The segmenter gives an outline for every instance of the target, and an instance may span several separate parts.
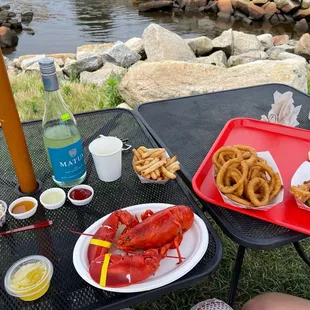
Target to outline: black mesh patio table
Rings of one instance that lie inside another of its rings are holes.
[[[281,84],[264,85],[211,93],[196,96],[146,103],[137,107],[136,112],[154,138],[161,146],[167,148],[171,154],[177,154],[182,167],[183,178],[190,186],[192,178],[225,124],[228,120],[238,117],[247,117],[260,119],[262,114],[267,115],[273,101],[273,95],[276,90],[282,93],[292,91],[295,105],[303,104],[298,119],[301,128],[310,129],[310,123],[308,116],[310,109],[310,97],[294,88]],[[230,304],[233,304],[236,288],[246,246],[255,249],[270,249],[293,243],[305,262],[310,263],[297,242],[307,237],[306,235],[241,214],[222,207],[213,205],[203,202],[208,211],[220,227],[229,237],[240,245],[237,257],[228,300]]]
[[[18,221],[7,215],[7,221],[2,230],[6,230],[24,226],[47,219],[53,220],[53,225],[49,227],[0,237],[0,309],[6,310],[25,309],[54,309],[118,309],[159,297],[161,295],[195,283],[199,280],[206,279],[218,265],[222,254],[222,248],[218,237],[200,209],[195,203],[192,194],[179,178],[164,185],[148,184],[142,184],[134,173],[131,167],[132,157],[131,151],[123,153],[123,172],[120,179],[111,183],[105,183],[98,180],[88,147],[89,143],[100,134],[128,138],[128,143],[136,147],[142,145],[149,147],[155,146],[154,142],[143,126],[130,111],[122,109],[113,109],[76,115],[76,117],[83,142],[87,167],[87,177],[84,183],[89,184],[94,188],[95,196],[89,205],[81,207],[74,206],[67,202],[64,206],[57,210],[49,211],[40,206],[34,216],[26,220]],[[109,213],[121,208],[133,205],[154,202],[189,205],[204,220],[210,235],[210,240],[207,252],[195,268],[177,281],[157,289],[140,293],[128,294],[120,294],[97,289],[85,282],[78,274],[74,268],[72,260],[73,247],[79,237],[67,231],[73,223],[77,229],[83,231],[98,219]],[[44,255],[52,261],[54,268],[54,273],[49,290],[45,295],[36,301],[26,302],[10,296],[5,292],[3,280],[7,270],[14,262],[23,257],[35,254]],[[37,178],[42,182],[42,189],[34,196],[38,199],[41,191],[54,186],[51,176],[51,170],[48,164],[43,144],[41,122],[37,121],[23,124],[23,127]],[[14,190],[17,182],[3,136],[2,130],[0,130],[0,156],[1,160],[0,171],[0,198],[8,203],[19,197]]]

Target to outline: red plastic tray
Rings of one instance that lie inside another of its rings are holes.
[[[294,197],[289,192],[291,179],[295,172],[302,162],[308,160],[308,153],[310,150],[310,131],[302,129],[250,119],[242,118],[229,120],[226,124],[199,168],[194,177],[192,183],[194,191],[203,199],[213,204],[217,205],[269,222],[310,235],[310,211],[303,210],[297,207]],[[251,210],[238,208],[229,205],[224,202],[216,187],[212,172],[212,156],[218,148],[236,144],[242,144],[252,146],[258,151],[269,151],[275,160],[282,176],[284,185],[284,197],[283,202],[267,211]]]

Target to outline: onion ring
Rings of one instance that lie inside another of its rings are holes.
[[[233,194],[227,194],[226,196],[232,200],[240,204],[250,207],[254,207],[254,205],[250,202],[247,200],[237,196]]]
[[[236,158],[237,158],[241,160],[242,159],[242,155],[241,151],[235,148],[236,147],[228,146],[224,146],[226,147],[222,147],[215,152],[212,158],[212,161],[215,166],[219,171],[223,164],[222,165],[219,161],[219,156],[222,152],[228,152]],[[227,156],[228,153],[226,153]]]
[[[244,159],[248,159],[252,157],[257,158],[257,154],[255,149],[249,146],[243,145],[234,145],[234,147],[241,151],[242,151],[243,160]]]
[[[270,195],[270,191],[269,187],[268,182],[261,178],[255,178],[251,180],[250,180],[247,187],[247,192],[249,196],[250,201],[252,202],[255,207],[263,206],[268,204]],[[261,189],[263,189],[264,195],[262,199],[260,201],[258,198],[255,192],[255,188],[259,185],[260,190]]]

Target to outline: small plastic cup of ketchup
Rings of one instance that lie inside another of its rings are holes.
[[[78,185],[72,188],[71,188],[67,195],[68,199],[72,202],[71,203],[77,206],[83,206],[87,204],[92,200],[94,193],[94,191],[92,187],[87,185]]]

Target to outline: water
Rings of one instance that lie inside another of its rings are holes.
[[[292,26],[288,24],[282,24],[272,25],[268,22],[263,23],[259,22],[249,26],[239,21],[231,22],[217,19],[215,15],[204,15],[198,12],[193,13],[149,12],[139,13],[137,6],[130,0],[46,0],[42,1],[36,0],[10,0],[11,10],[19,12],[31,9],[35,12],[34,21],[29,25],[35,30],[35,35],[31,36],[22,31],[19,36],[19,43],[16,49],[3,51],[12,58],[22,55],[29,54],[75,52],[77,47],[84,44],[108,42],[120,40],[124,41],[133,37],[141,37],[144,29],[153,21],[186,38],[204,35],[213,38],[221,34],[223,30],[231,28],[250,33],[259,34],[266,33],[279,34],[288,33],[290,37],[298,39],[299,35],[294,32]]]

